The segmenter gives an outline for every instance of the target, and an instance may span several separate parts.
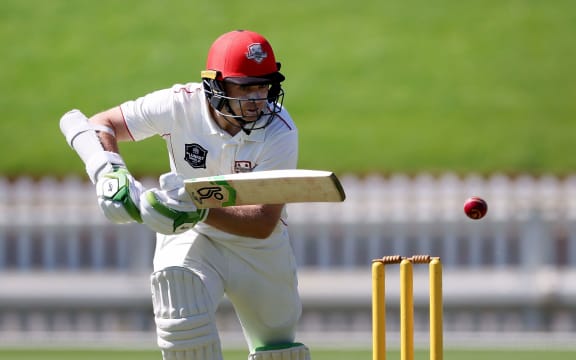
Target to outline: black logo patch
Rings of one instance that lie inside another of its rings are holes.
[[[193,168],[206,168],[206,160],[208,151],[198,144],[185,144],[185,155],[184,160],[188,162]]]

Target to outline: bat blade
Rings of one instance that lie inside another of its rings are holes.
[[[275,170],[214,176],[185,180],[185,188],[199,208],[215,208],[231,206],[257,204],[276,204],[306,202],[340,202],[345,200],[345,192],[337,176],[332,172],[328,171],[296,169],[294,170]]]

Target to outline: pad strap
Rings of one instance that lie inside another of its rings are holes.
[[[274,360],[278,359],[287,360],[310,360],[310,355],[308,347],[301,343],[287,343],[268,346],[257,347],[254,352],[250,354],[248,360]]]
[[[103,132],[108,134],[114,137],[116,136],[115,130],[110,127],[104,125],[96,124],[92,124],[91,126],[93,130],[94,130],[97,132]]]

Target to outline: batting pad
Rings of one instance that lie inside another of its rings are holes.
[[[157,341],[162,353],[164,360],[222,360],[221,346],[211,308],[211,301],[204,285],[198,276],[188,269],[180,267],[170,267],[152,274],[151,279],[153,304],[157,331]]]
[[[268,346],[256,348],[254,353],[250,354],[248,360],[310,360],[310,355],[309,350],[304,344],[298,343],[291,343],[287,344],[273,346]]]

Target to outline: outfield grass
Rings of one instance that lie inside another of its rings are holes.
[[[0,350],[0,358],[6,359],[23,360],[108,360],[159,360],[159,353],[155,351],[88,351],[34,350]],[[444,360],[451,360],[541,360],[545,358],[549,360],[573,360],[576,355],[576,352],[568,351],[553,351],[549,350],[535,351],[489,350],[452,350],[445,353]],[[312,360],[371,360],[371,351],[345,350],[312,350]],[[246,352],[237,351],[224,353],[224,360],[245,360],[247,356]],[[424,360],[428,358],[428,352],[419,351],[415,353],[415,360]],[[400,359],[398,352],[389,352],[388,359]]]
[[[249,28],[264,33],[272,42],[287,78],[285,102],[301,129],[301,167],[333,169],[342,172],[416,172],[420,171],[566,173],[576,169],[576,159],[573,155],[576,108],[576,2],[569,0],[438,0],[366,0],[359,2],[344,0],[295,0],[263,5],[260,1],[208,1],[172,0],[166,3],[150,0],[49,0],[4,0],[0,2],[0,41],[4,47],[0,59],[0,128],[4,156],[0,157],[0,173],[6,175],[83,174],[83,165],[66,145],[58,129],[58,118],[67,110],[76,106],[89,114],[173,83],[197,80],[209,45],[220,33],[237,28]],[[133,173],[156,174],[168,170],[163,144],[158,138],[147,143],[121,147]]]

